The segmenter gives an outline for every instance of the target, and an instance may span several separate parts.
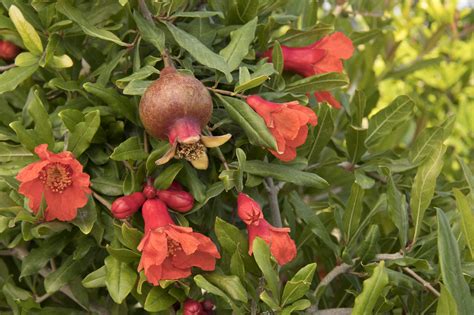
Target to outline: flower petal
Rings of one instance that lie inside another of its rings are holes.
[[[164,230],[169,238],[175,241],[180,244],[183,251],[186,255],[189,255],[193,253],[197,250],[199,245],[199,241],[190,233],[185,233],[181,232],[177,229],[175,229],[171,224],[168,229]]]
[[[336,32],[324,37],[312,46],[312,47],[323,49],[327,51],[331,55],[337,58],[348,59],[352,56],[354,51],[354,47],[352,41],[346,36],[341,32]]]
[[[50,189],[46,189],[44,193],[47,205],[45,212],[45,217],[46,221],[51,221],[55,219],[62,221],[71,221],[76,217],[77,213],[77,209],[83,207],[87,204],[88,200],[87,195],[77,184],[73,183],[73,185],[65,190],[61,193],[52,192]]]
[[[319,103],[324,102],[326,102],[332,106],[337,109],[340,109],[342,106],[334,97],[330,92],[326,91],[318,91],[320,92],[315,92],[314,94],[316,98]]]
[[[168,151],[159,159],[154,162],[158,165],[162,165],[166,163],[172,159],[175,155],[176,151],[177,143],[173,143],[175,144],[172,144]]]
[[[198,159],[190,161],[194,168],[201,170],[206,170],[208,167],[209,162],[207,154],[204,151],[199,157]]]
[[[26,182],[20,184],[19,188],[19,192],[29,199],[29,206],[32,211],[36,214],[38,211],[42,200],[44,188],[42,182],[38,179],[34,179],[34,180]]]
[[[233,136],[230,134],[224,134],[226,135],[216,136],[201,136],[201,140],[204,145],[209,148],[219,147],[220,146],[227,142]]]
[[[31,181],[35,179],[39,176],[39,173],[43,168],[44,167],[50,163],[47,161],[37,161],[39,162],[35,162],[28,165],[22,169],[20,171],[16,177],[17,180],[21,182],[26,182]]]
[[[162,268],[162,278],[160,279],[167,280],[175,280],[185,278],[191,275],[191,268],[179,268],[173,265],[171,259],[166,259],[161,266]]]

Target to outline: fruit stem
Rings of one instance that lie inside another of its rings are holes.
[[[214,88],[210,87],[207,87],[207,89],[215,93],[220,94],[232,96],[235,96],[245,99],[248,97],[246,95],[232,92],[230,91],[219,89]]]
[[[162,57],[164,62],[165,68],[168,67],[175,69],[174,63],[173,62],[169,54],[169,53],[168,49],[165,49],[162,54]]]

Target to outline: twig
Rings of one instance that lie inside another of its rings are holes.
[[[145,130],[144,132],[144,150],[148,155],[150,152],[150,148],[148,138],[147,132]]]
[[[13,64],[6,65],[4,66],[0,66],[0,72],[3,72],[12,68],[16,67],[16,66],[13,62]]]
[[[275,185],[272,177],[267,177],[265,180],[266,185],[265,186],[269,194],[269,203],[271,212],[272,220],[273,225],[277,227],[282,227],[282,222],[281,217],[278,200],[278,194],[279,190]]]
[[[318,315],[350,315],[352,312],[352,308],[334,308],[332,309],[328,309],[317,311],[311,314]]]
[[[148,7],[145,2],[145,0],[138,0],[139,7],[142,14],[147,20],[153,23],[153,16],[150,11]]]
[[[163,54],[162,52],[162,56],[164,63],[165,67],[175,68],[174,64],[169,54],[169,53],[168,49],[164,49]]]
[[[219,94],[231,96],[235,96],[245,99],[248,97],[246,95],[233,92],[225,90],[215,88],[211,87],[208,87],[206,88],[213,92]]]
[[[94,191],[92,191],[92,193],[93,197],[109,210],[111,211],[111,203],[108,201],[103,197],[99,194]]]
[[[316,288],[313,294],[314,296],[318,292],[324,287],[328,285],[338,276],[347,272],[353,268],[353,265],[350,265],[346,263],[342,263],[342,264],[335,267],[323,278]],[[357,260],[355,259],[352,261],[354,262]]]
[[[423,286],[437,297],[440,297],[440,292],[435,289],[430,283],[425,280],[415,272],[411,269],[408,267],[403,267],[402,269],[408,274],[423,285]]]
[[[45,300],[49,298],[52,294],[48,293],[45,294],[36,298],[36,302],[38,303],[42,303]]]

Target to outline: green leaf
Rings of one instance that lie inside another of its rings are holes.
[[[134,263],[139,261],[140,259],[140,254],[133,250],[128,249],[126,248],[118,247],[114,247],[111,245],[107,245],[106,248],[107,252],[112,256],[118,260],[125,263]]]
[[[188,163],[184,163],[184,171],[180,173],[184,178],[184,182],[185,186],[189,189],[195,200],[201,203],[206,199],[206,187],[199,178],[196,169]]]
[[[314,274],[316,270],[316,263],[311,263],[302,268],[294,275],[292,279],[287,282],[284,288],[282,298],[281,305],[285,306],[296,301],[305,295],[308,291],[311,285]]]
[[[135,136],[129,138],[116,147],[110,157],[113,160],[119,161],[134,160],[142,160],[147,158],[147,155],[143,148],[143,144],[142,144],[139,136]]]
[[[297,301],[290,305],[286,307],[281,311],[281,315],[289,315],[294,314],[295,311],[302,311],[310,307],[311,306],[311,302],[310,301],[306,299],[302,299],[302,300]]]
[[[69,256],[62,264],[59,268],[52,272],[45,278],[44,285],[45,289],[47,293],[53,293],[57,291],[62,287],[67,284],[85,270],[89,266],[87,260],[91,261],[90,257],[86,259],[74,260],[73,256]]]
[[[51,121],[50,121],[48,113],[45,108],[39,96],[39,92],[37,90],[33,90],[31,97],[32,99],[30,103],[28,108],[28,112],[33,119],[35,123],[34,132],[38,138],[40,138],[43,143],[46,143],[52,147],[53,147],[54,143],[54,139]]]
[[[234,300],[241,301],[239,302],[247,303],[248,299],[246,290],[237,276],[233,275],[226,275],[216,272],[205,275],[205,278],[210,282],[221,289],[225,292]]]
[[[342,73],[331,72],[331,73],[316,75],[299,80],[293,82],[287,85],[285,91],[289,93],[308,93],[316,91],[324,91],[334,89],[334,88],[346,86],[349,83],[346,75]]]
[[[129,44],[122,41],[113,33],[109,31],[99,28],[92,24],[89,19],[85,17],[81,11],[75,8],[69,4],[67,0],[59,0],[56,4],[56,9],[60,12],[79,25],[84,33],[90,36],[98,38],[104,40],[113,42],[121,46],[129,46]]]
[[[140,126],[140,123],[137,114],[137,107],[130,102],[129,98],[123,96],[118,93],[115,89],[103,87],[101,84],[88,82],[83,85],[83,86],[86,91],[96,96],[112,108],[115,113],[120,117],[124,117],[136,124]]]
[[[322,178],[315,174],[307,172],[300,171],[292,167],[283,165],[268,163],[261,161],[254,160],[246,162],[244,172],[263,177],[272,177],[277,180],[288,182],[298,185],[312,187],[321,189],[326,188],[329,184]]]
[[[167,291],[160,287],[153,287],[148,294],[145,301],[144,309],[148,312],[158,312],[162,311],[169,310],[176,301],[176,299],[170,295]]]
[[[394,182],[392,176],[388,176],[387,189],[387,204],[390,217],[392,221],[398,230],[398,237],[402,248],[406,246],[407,243],[409,223],[407,208],[406,196],[401,193],[396,187]]]
[[[224,106],[231,119],[238,123],[246,133],[250,143],[257,146],[261,146],[275,150],[277,150],[277,145],[275,139],[266,126],[264,121],[247,103],[235,98],[217,95],[219,99]]]
[[[153,24],[148,21],[141,16],[136,10],[133,14],[133,17],[135,21],[144,40],[150,43],[156,47],[163,54],[165,47],[165,37],[163,32]]]
[[[100,112],[97,110],[89,112],[85,115],[84,120],[75,126],[74,131],[70,135],[68,141],[68,150],[72,152],[77,159],[83,152],[89,148],[90,144],[100,125]]]
[[[169,188],[176,177],[183,167],[183,163],[175,163],[171,165],[169,165],[155,178],[154,185],[156,189],[165,189]]]
[[[371,41],[371,40],[376,38],[382,33],[380,29],[374,29],[364,32],[354,32],[349,36],[352,40],[353,45],[356,46]]]
[[[344,212],[343,221],[344,230],[347,242],[349,242],[353,236],[359,225],[362,213],[363,207],[364,189],[356,183],[353,183],[351,189],[351,193]]]
[[[442,210],[437,209],[438,225],[438,253],[442,279],[445,286],[456,302],[458,314],[463,315],[471,314],[474,307],[469,287],[463,276],[461,264],[460,254],[457,241],[450,227],[448,220]]]
[[[454,188],[453,191],[456,201],[456,205],[458,210],[461,214],[462,231],[468,247],[470,251],[472,257],[474,260],[474,217],[470,203],[470,200],[458,189]]]
[[[232,31],[230,35],[231,39],[229,44],[218,53],[224,58],[228,65],[229,71],[237,69],[244,58],[248,53],[250,44],[254,41],[255,33],[258,18],[251,19],[251,21],[234,31]]]
[[[106,285],[105,281],[106,277],[106,267],[105,265],[87,275],[82,281],[82,285],[86,288],[94,288],[105,287]]]
[[[352,125],[348,125],[346,133],[346,145],[351,164],[355,164],[360,161],[360,160],[363,155],[367,150],[364,144],[364,142],[367,136],[367,129],[359,127]]]
[[[272,62],[276,71],[279,73],[277,74],[282,74],[284,67],[284,62],[282,49],[280,44],[277,40],[276,42],[275,40],[272,52]]]
[[[194,277],[194,281],[198,287],[210,293],[221,297],[232,307],[233,311],[237,314],[243,314],[243,313],[232,300],[226,293],[217,287],[212,284],[201,275],[197,275]]]
[[[44,241],[39,247],[32,249],[28,255],[23,259],[21,266],[21,271],[20,278],[31,275],[36,273],[48,263],[50,259],[60,254],[70,240],[61,233],[50,238]]]
[[[279,279],[278,274],[274,267],[272,266],[270,249],[266,242],[262,238],[256,237],[253,242],[253,255],[257,264],[261,271],[266,281],[267,285],[273,296],[273,299],[279,303],[280,303],[280,298]]]
[[[91,232],[94,225],[97,219],[97,211],[95,202],[93,198],[89,197],[88,203],[82,209],[78,209],[76,218],[70,222],[75,225],[80,229],[83,234],[88,234]]]
[[[38,34],[32,25],[24,18],[23,14],[17,6],[11,5],[9,9],[9,15],[14,25],[21,37],[26,48],[32,53],[36,55],[41,55],[43,51],[43,46],[40,38]]]
[[[244,253],[248,251],[247,239],[237,227],[231,224],[230,224],[218,217],[217,216],[215,223],[215,232],[218,240],[223,249],[227,252],[231,254],[239,251]]]
[[[403,122],[406,121],[411,114],[414,107],[414,102],[407,96],[403,95],[398,97],[391,103],[372,117],[369,121],[368,135],[364,143],[369,147],[376,145],[379,141],[383,141],[386,136],[387,136],[397,127]]]
[[[381,296],[383,289],[389,284],[389,279],[386,271],[384,266],[386,262],[381,261],[374,270],[370,278],[369,278],[363,282],[363,289],[361,293],[356,297],[354,305],[352,312],[353,315],[365,315],[372,314],[373,310],[378,298]]]
[[[428,157],[432,155],[433,153],[439,146],[443,141],[443,137],[444,133],[442,128],[438,127],[434,127],[432,128],[428,128],[422,131],[418,136],[414,144],[410,150],[408,154],[408,158],[413,165],[418,165],[425,161]]]
[[[459,314],[457,308],[456,302],[450,293],[446,288],[445,286],[441,284],[441,293],[439,298],[438,301],[436,312],[437,315],[457,315]]]
[[[333,111],[332,107],[325,103],[319,105],[316,113],[318,118],[318,124],[314,128],[311,134],[311,140],[307,142],[310,143],[309,153],[307,154],[307,158],[310,163],[316,162],[320,152],[326,146],[330,140],[335,128],[334,124]]]
[[[226,12],[226,22],[229,24],[242,24],[246,23],[256,17],[258,13],[259,5],[259,0],[236,0],[234,1],[228,1],[229,5],[228,12]]]
[[[466,182],[469,187],[470,192],[471,196],[474,196],[474,178],[473,174],[471,170],[466,164],[459,156],[457,159],[459,163],[461,166],[463,174],[465,178]]]
[[[106,272],[106,276],[105,283],[111,297],[117,304],[121,304],[124,299],[126,298],[133,288],[138,277],[137,272],[129,266],[129,265],[118,260],[112,256],[108,256],[105,260]]]
[[[269,79],[269,77],[265,75],[261,75],[244,82],[240,83],[234,87],[234,92],[237,93],[254,88],[255,87],[259,86],[265,82]]]
[[[336,254],[340,253],[339,252],[339,248],[336,244],[332,239],[329,232],[324,224],[319,217],[315,210],[311,209],[301,198],[299,194],[295,191],[291,192],[289,197],[289,201],[293,207],[297,216],[303,220],[310,228],[313,233],[328,247]]]
[[[18,85],[27,79],[37,71],[38,67],[37,63],[32,65],[21,67],[16,67],[4,72],[0,76],[0,95],[6,92],[12,91],[16,89]]]
[[[143,233],[137,229],[127,225],[128,224],[124,223],[121,226],[120,230],[119,239],[122,244],[130,249],[134,250],[136,251],[138,246],[140,242],[143,237]]]
[[[230,73],[228,64],[222,56],[216,54],[199,41],[198,39],[186,32],[167,22],[166,25],[169,30],[178,44],[184,49],[190,53],[198,62],[210,68],[215,69],[221,72],[226,75],[227,80],[230,82],[232,81],[232,77]]]
[[[444,163],[443,156],[447,148],[446,146],[441,143],[438,146],[424,163],[420,165],[415,176],[411,191],[411,195],[410,206],[415,227],[414,230],[413,243],[415,242],[420,231],[423,220],[424,214],[430,204],[433,197],[436,185],[436,180],[441,171]]]

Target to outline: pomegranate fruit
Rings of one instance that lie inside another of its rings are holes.
[[[20,48],[14,44],[8,41],[0,40],[0,59],[2,59],[6,61],[10,61],[14,59],[20,52]]]
[[[201,135],[201,131],[208,123],[212,114],[212,99],[206,87],[198,80],[193,77],[179,73],[172,65],[167,65],[161,72],[160,77],[147,88],[141,99],[139,111],[141,120],[147,133],[158,139],[166,139],[170,142],[171,147],[164,156],[155,162],[159,165],[168,162],[171,158],[186,159],[197,169],[207,169],[208,163],[206,148],[217,147],[230,140],[231,134],[215,137]]]

